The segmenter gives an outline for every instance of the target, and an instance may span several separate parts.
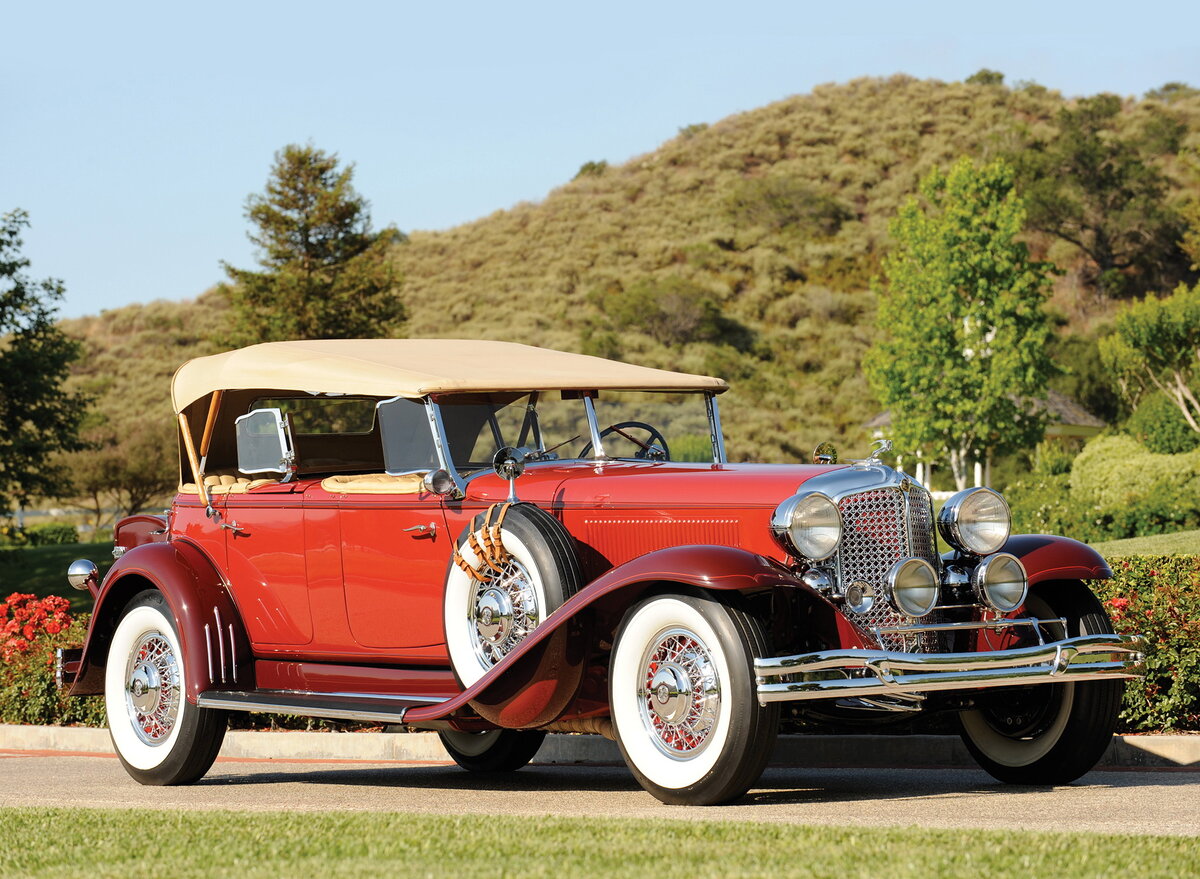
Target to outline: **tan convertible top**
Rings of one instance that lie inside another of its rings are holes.
[[[271,342],[188,361],[177,370],[172,383],[173,402],[176,413],[215,391],[256,389],[419,398],[432,393],[553,390],[644,390],[724,392],[729,386],[721,379],[649,368],[595,357],[499,341],[422,339],[369,339]]]

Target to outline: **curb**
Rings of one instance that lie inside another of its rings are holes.
[[[263,760],[347,760],[373,762],[450,762],[435,733],[408,733],[264,732],[232,731],[227,734],[219,756],[227,758]],[[857,735],[835,736],[781,735],[771,757],[770,764],[820,768],[975,767],[974,761],[957,736],[912,735],[904,736]],[[1200,735],[1116,735],[1096,768],[1123,769],[1200,768]],[[107,729],[0,724],[0,751],[48,751],[112,754],[112,747]],[[533,761],[539,764],[620,764],[624,763],[616,743],[595,735],[550,734]]]

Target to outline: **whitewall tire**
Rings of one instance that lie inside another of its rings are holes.
[[[173,617],[161,593],[149,589],[134,598],[119,621],[110,644],[105,671],[105,699],[110,735],[117,754],[129,774],[140,783],[152,785],[187,784],[199,779],[210,768],[220,748],[226,728],[226,713],[192,706],[185,697],[188,673]]]
[[[495,729],[482,732],[443,731],[438,734],[443,746],[459,766],[471,772],[482,773],[509,772],[522,768],[534,758],[545,737],[545,733],[540,731]]]
[[[757,701],[752,659],[767,654],[761,627],[751,615],[707,597],[670,594],[649,597],[627,611],[615,639],[610,668],[610,705],[616,738],[626,762],[643,787],[665,803],[692,805],[724,803],[742,796],[762,773],[777,733],[778,707],[762,707]]]
[[[1023,688],[1004,688],[980,694],[977,709],[960,713],[961,738],[980,766],[995,778],[1006,783],[1034,785],[1057,785],[1070,783],[1093,768],[1111,742],[1125,682],[1102,680],[1091,682],[1054,684]],[[1066,628],[1056,622],[1042,625],[1043,635],[1049,641],[1086,634],[1109,633],[1113,630],[1100,602],[1078,580],[1043,584],[1030,592],[1025,605],[1026,615],[1042,619],[1066,619]]]

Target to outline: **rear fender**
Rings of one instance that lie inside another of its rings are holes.
[[[1083,580],[1112,578],[1113,572],[1102,556],[1092,547],[1070,538],[1048,535],[1012,535],[1002,549],[1020,559],[1025,568],[1031,586],[1043,581],[1054,580]]]
[[[101,694],[104,688],[104,671],[112,635],[126,606],[135,595],[147,589],[160,590],[174,616],[188,674],[186,696],[193,704],[200,692],[223,688],[254,689],[253,663],[249,643],[240,616],[227,587],[214,565],[198,547],[182,539],[169,542],[144,543],[128,551],[114,564],[101,585],[83,649],[78,675],[70,691],[71,696]]]
[[[862,643],[845,620],[828,601],[775,561],[744,550],[725,546],[683,546],[654,551],[612,569],[591,582],[546,619],[524,642],[467,690],[441,705],[411,709],[405,716],[405,722],[418,724],[446,717],[468,707],[494,724],[510,728],[538,727],[559,718],[577,696],[589,660],[599,643],[610,638],[624,611],[650,592],[693,591],[757,593],[783,586],[803,591],[809,602],[827,607],[835,619],[840,634],[845,622],[847,646]]]

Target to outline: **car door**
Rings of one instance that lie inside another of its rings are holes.
[[[300,646],[312,641],[313,627],[305,563],[303,494],[295,483],[274,483],[259,486],[244,492],[226,494],[223,519],[227,557],[227,572],[251,642],[257,647],[261,645]]]
[[[454,543],[448,532],[441,496],[423,491],[415,494],[380,495],[346,494],[339,503],[342,567],[348,623],[355,642],[363,647],[418,651],[412,658],[429,656],[419,649],[443,645],[442,606],[446,573]]]

